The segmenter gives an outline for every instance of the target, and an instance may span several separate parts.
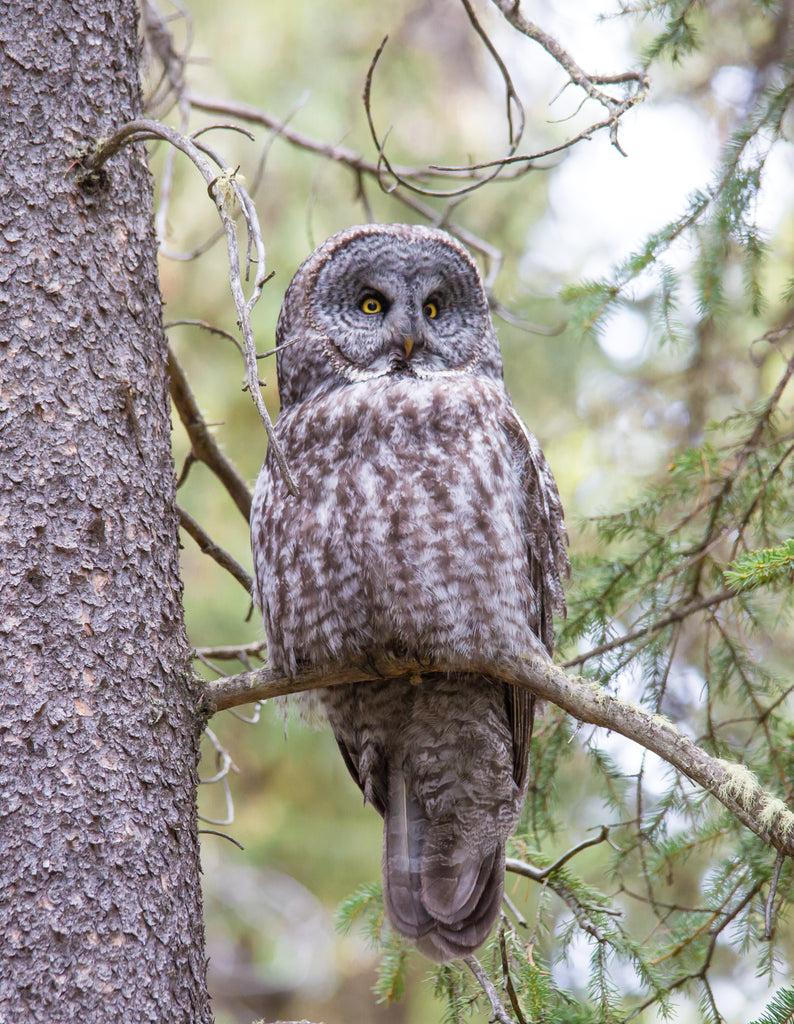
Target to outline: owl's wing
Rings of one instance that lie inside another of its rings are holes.
[[[502,425],[514,451],[522,491],[521,528],[527,545],[528,571],[532,594],[531,627],[550,656],[553,651],[553,615],[566,616],[566,605],[562,583],[571,573],[566,549],[568,541],[561,501],[553,476],[538,441],[511,407]]]
[[[566,605],[562,583],[570,574],[570,565],[566,550],[568,540],[561,500],[552,474],[538,441],[529,431],[511,405],[506,411],[503,427],[512,447],[518,469],[523,499],[520,522],[527,548],[527,567],[531,591],[530,625],[549,656],[553,651],[553,614],[565,617]],[[514,779],[522,792],[528,779],[529,749],[532,732],[535,696],[521,687],[508,687],[507,706],[514,746]]]
[[[386,812],[387,792],[386,788],[387,782],[385,764],[380,764],[363,779],[363,774],[361,763],[361,751],[357,749],[344,738],[339,732],[335,731],[335,739],[349,773],[364,795],[365,801],[371,803],[383,818]]]

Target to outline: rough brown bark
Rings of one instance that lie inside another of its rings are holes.
[[[69,168],[81,146],[140,113],[136,13],[132,2],[9,0],[0,21],[0,135],[3,141],[0,183],[0,898],[0,1022],[208,1021],[195,810],[198,724],[181,608],[163,333],[152,227],[150,181],[141,147],[123,152],[91,193],[79,189]]]

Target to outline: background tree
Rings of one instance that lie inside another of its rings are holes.
[[[542,31],[509,5],[425,5],[394,16],[357,6],[353,36],[321,17],[310,29],[299,11],[279,22],[267,61],[246,63],[248,83],[231,73],[227,102],[187,92],[196,109],[271,129],[263,197],[271,266],[290,272],[317,240],[355,220],[428,218],[449,226],[482,255],[495,309],[515,323],[502,326],[508,383],[528,422],[540,435],[562,485],[570,518],[610,509],[573,539],[578,562],[562,659],[613,692],[669,717],[706,752],[747,763],[772,793],[790,802],[788,749],[787,590],[736,591],[736,571],[771,583],[764,565],[785,575],[790,504],[790,340],[785,265],[791,242],[783,195],[791,82],[789,6],[660,4],[625,9],[622,62],[600,79],[586,72],[606,62],[581,56],[592,34],[612,30],[593,19],[584,31],[545,8]],[[789,863],[652,755],[599,731],[577,730],[574,719],[551,708],[539,728],[535,753],[537,779],[514,869],[540,881],[540,887],[507,886],[529,924],[506,929],[504,958],[525,1017],[621,1019],[658,1004],[676,1013],[746,1021],[770,998],[792,952],[785,918]],[[305,735],[294,729],[288,753],[245,755],[249,740],[217,723],[242,770],[234,834],[260,857],[295,874],[332,902],[361,876],[377,874],[376,840],[344,788],[326,785],[334,764],[309,761]],[[639,126],[661,124],[675,107],[680,127],[667,173],[694,165],[665,222],[656,178],[641,155],[654,141]],[[619,238],[627,179],[656,216],[651,237]],[[230,654],[228,625],[195,611],[205,658]],[[365,888],[342,907],[344,920],[368,918],[370,932],[382,937],[376,892]],[[185,501],[206,525],[219,505],[192,470],[184,486]],[[402,987],[405,950],[388,943],[378,991],[389,997]],[[221,436],[230,451],[243,406],[203,391],[211,416],[229,421]],[[312,193],[304,226],[275,197],[286,179]],[[466,1006],[466,981],[452,971],[438,979],[453,1018]],[[213,350],[193,332],[188,346],[174,338],[192,379]],[[586,226],[589,209],[603,208],[603,232],[619,239],[603,257]],[[269,958],[260,936],[243,922],[237,957]],[[516,320],[550,331],[569,325],[553,342],[521,337]],[[223,547],[245,562],[245,537],[225,522]],[[255,796],[266,772],[267,810],[285,824],[271,833]],[[407,1017],[435,1015],[410,981]],[[237,449],[249,479],[260,461],[246,438]],[[283,288],[262,294],[271,331]],[[573,140],[566,159],[521,157],[559,149]],[[497,168],[503,183],[467,191]],[[491,966],[501,983],[503,954],[497,943]],[[242,656],[264,655],[253,632]],[[316,90],[299,110],[298,81]],[[557,54],[549,85],[537,68]],[[549,124],[548,102],[565,86],[554,107],[561,123]],[[506,102],[513,126],[492,113]],[[228,916],[236,897],[216,893]],[[278,797],[278,776],[286,776],[289,797]],[[387,195],[379,193],[374,142]],[[263,360],[263,377],[273,386],[273,367]],[[323,735],[308,738],[313,751],[328,742]],[[340,817],[350,842],[338,843]],[[582,219],[567,218],[566,201]]]
[[[6,1021],[210,1020],[206,989],[196,826],[197,695],[182,616],[167,397],[167,376],[152,224],[151,184],[141,147],[123,153],[111,172],[79,182],[79,152],[115,125],[140,113],[137,22],[132,6],[12,3],[4,8],[0,52],[4,154],[0,233],[3,325],[0,382],[3,550],[0,583],[3,678],[0,718],[0,861],[0,1019]]]
[[[652,714],[662,712],[696,741],[709,797],[639,747],[584,729],[552,705],[535,735],[535,787],[507,886],[514,905],[484,962],[498,984],[496,1012],[458,969],[443,969],[433,982],[447,1009],[430,1007],[425,965],[382,931],[377,891],[366,887],[343,904],[342,921],[364,920],[370,937],[386,944],[377,989],[388,1000],[406,988],[408,999],[379,1010],[357,983],[370,960],[355,933],[332,951],[322,908],[290,874],[331,904],[378,872],[379,821],[363,814],[325,735],[294,731],[285,757],[278,717],[253,730],[215,719],[207,748],[219,801],[208,791],[205,810],[221,830],[229,820],[229,772],[241,767],[233,837],[246,843],[244,856],[214,835],[204,848],[213,989],[222,1019],[250,1019],[252,1012],[371,1019],[458,1019],[467,1012],[516,1020],[650,1020],[657,1011],[745,1022],[769,997],[793,953],[786,919],[790,834],[785,806],[763,795],[752,775],[728,771],[713,755],[744,761],[773,795],[791,803],[788,595],[791,508],[789,224],[774,193],[785,193],[791,78],[789,5],[661,2],[632,8],[606,27],[581,5],[567,24],[545,8],[542,30],[511,4],[418,4],[397,12],[352,2],[324,12],[312,4],[240,10],[245,23],[200,5],[169,20],[148,2],[142,6],[150,57],[150,113],[169,118],[179,133],[146,121],[81,159],[92,183],[118,173],[116,144],[146,137],[163,139],[188,153],[205,178],[160,142],[154,151],[159,185],[156,221],[166,262],[160,268],[173,333],[172,395],[186,434],[177,436],[183,526],[230,574],[209,575],[209,560],[186,540],[187,613],[201,663],[222,670],[235,657],[247,668],[264,656],[256,615],[248,626],[246,492],[263,456],[262,424],[240,384],[236,320],[241,320],[250,388],[253,334],[269,336],[289,274],[316,242],[345,224],[368,219],[428,219],[449,227],[480,255],[502,328],[508,385],[551,458],[571,520],[607,504],[609,512],[573,538],[579,560],[561,657],[596,682],[597,689],[549,670],[527,678],[579,719],[619,728],[641,742],[667,737],[666,758],[682,767],[693,746]],[[633,184],[643,184],[645,207],[656,210],[659,186],[634,171],[615,183],[647,147],[637,133],[685,96],[697,124],[666,170],[704,160],[697,131],[721,151],[720,163],[644,242],[616,243],[600,261],[581,210],[605,210],[600,232],[609,239]],[[210,241],[230,234],[236,196],[255,258],[246,294],[231,243],[233,305]],[[622,53],[614,74],[597,76],[581,52],[609,29]],[[206,135],[219,118],[267,132],[263,150],[252,157],[241,134]],[[116,118],[79,138],[107,134],[138,112],[119,105]],[[252,684],[247,675],[204,694],[211,700]],[[273,359],[259,365],[274,414]],[[783,993],[770,1008],[771,1019],[785,1019],[793,998]],[[257,199],[263,237],[242,186],[242,171]],[[279,284],[265,285],[263,235]],[[211,469],[224,486],[211,488],[196,461]],[[201,50],[214,56],[207,67],[188,63]],[[554,340],[526,339],[527,322]]]

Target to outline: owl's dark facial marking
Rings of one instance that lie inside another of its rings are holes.
[[[361,327],[367,332],[376,327],[385,346],[385,352],[376,354],[375,359],[366,365],[381,364],[386,359],[389,373],[416,376],[416,368],[433,362],[427,357],[432,354],[432,332],[427,329],[433,325],[426,322],[437,320],[439,313],[439,298],[435,292],[421,304],[421,316],[417,312],[417,302],[412,303],[407,316],[393,309],[396,301],[381,293],[367,289],[358,303],[358,308],[366,317],[368,322],[362,322]]]

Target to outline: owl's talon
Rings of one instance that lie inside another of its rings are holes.
[[[365,663],[367,667],[378,679],[383,680],[389,678],[379,670],[371,654],[367,653],[365,656]]]

